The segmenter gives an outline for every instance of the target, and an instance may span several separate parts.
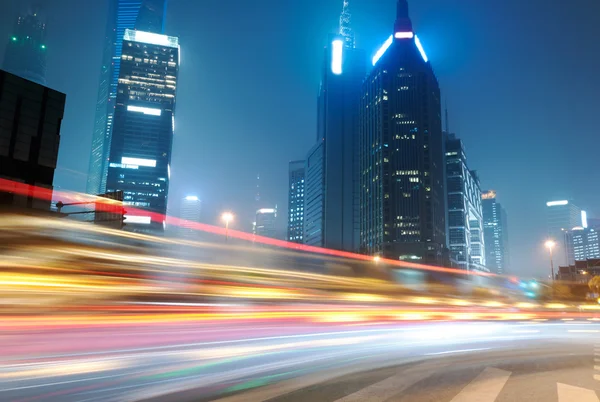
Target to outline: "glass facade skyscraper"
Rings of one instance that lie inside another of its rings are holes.
[[[461,140],[450,134],[446,139],[445,147],[448,215],[448,245],[452,260],[462,269],[487,271],[485,263],[485,246],[480,183],[476,173],[468,168],[465,149]]]
[[[570,265],[574,263],[574,257],[567,241],[566,233],[576,227],[584,226],[582,222],[581,208],[569,200],[553,200],[546,203],[547,223],[547,229],[548,237],[556,242],[556,247],[554,248],[555,258],[560,264]]]
[[[308,158],[310,173],[307,169],[307,206],[306,213],[308,233],[304,233],[307,244],[334,249],[354,252],[358,250],[358,156],[357,151],[360,92],[366,69],[366,57],[363,51],[354,47],[354,38],[350,25],[349,1],[344,1],[339,33],[330,36],[324,51],[324,59],[321,85],[318,100],[317,127],[317,148],[313,148]],[[319,157],[322,161],[318,170],[316,163]],[[314,174],[319,170],[319,175]]]
[[[13,74],[42,85],[46,85],[46,44],[45,40],[46,28],[39,15],[37,10],[18,17],[17,21],[7,44],[5,53],[3,69]]]
[[[254,221],[253,233],[259,236],[269,237],[272,238],[276,238],[277,232],[276,228],[277,210],[276,208],[262,208],[256,211],[255,222]]]
[[[137,29],[148,32],[163,33],[167,0],[109,0],[109,7],[108,18],[103,45],[103,54],[95,116],[86,192],[90,194],[97,194],[106,192],[106,181],[108,170],[108,156],[110,145],[116,101],[118,80],[120,72],[123,38],[126,29]]]
[[[360,107],[360,234],[361,252],[372,255],[380,255],[387,258],[441,265],[448,264],[448,254],[446,246],[446,209],[444,185],[444,162],[441,120],[440,92],[438,82],[421,44],[412,27],[406,0],[399,0],[397,6],[397,16],[393,32],[373,59],[373,69],[364,82]]]
[[[496,192],[492,190],[481,193],[484,228],[484,232],[486,259],[486,265],[491,272],[499,275],[508,273],[510,262],[508,238],[507,215],[505,210],[496,199]]]
[[[293,161],[289,163],[289,176],[288,199],[288,217],[287,240],[296,243],[303,243],[304,204],[305,176],[305,163],[304,159],[299,161]]]
[[[178,38],[169,36],[127,29],[124,34],[113,127],[110,148],[107,181],[107,191],[123,190],[124,204],[166,215],[168,187],[169,189],[171,155],[174,127],[175,98],[179,65],[179,49]],[[148,216],[129,216],[125,223],[129,225],[142,224],[138,228],[155,230],[163,227],[164,222],[158,222]]]

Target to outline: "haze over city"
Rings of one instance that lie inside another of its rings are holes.
[[[595,95],[600,79],[596,73],[600,62],[600,26],[594,22],[600,5],[592,0],[569,2],[535,0],[494,2],[429,0],[411,3],[411,15],[440,83],[443,104],[448,106],[450,130],[457,133],[467,148],[470,167],[478,172],[483,189],[494,189],[507,211],[513,274],[547,276],[547,256],[542,244],[545,238],[545,201],[556,198],[573,199],[592,216],[599,214],[600,193],[591,184],[596,176],[595,159],[588,153],[598,145],[598,129],[594,115],[599,105]],[[284,235],[287,198],[287,162],[302,158],[314,141],[322,52],[328,33],[335,31],[341,3],[337,0],[292,2],[267,0],[254,2],[170,0],[165,31],[180,38],[182,48],[180,82],[177,97],[177,125],[173,148],[173,177],[170,193],[171,204],[187,194],[197,194],[203,201],[202,221],[216,224],[221,210],[233,209],[240,217],[236,227],[249,231],[253,217],[256,176],[260,174],[260,194],[265,204],[279,206],[278,230]],[[48,66],[47,85],[68,95],[55,183],[57,188],[84,191],[85,187],[107,7],[104,1],[53,0],[40,2],[47,17]],[[352,22],[357,44],[371,56],[386,38],[396,5],[395,0],[355,1],[352,5]],[[22,0],[2,0],[1,37],[9,37],[15,13],[30,2]],[[4,53],[5,41],[0,41],[0,58]]]

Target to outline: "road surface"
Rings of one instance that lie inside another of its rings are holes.
[[[86,326],[74,323],[72,327],[21,331],[15,328],[0,335],[0,401],[7,401],[199,401],[291,401],[437,401],[442,402],[533,401],[598,401],[595,391],[600,391],[600,323],[581,319],[568,321],[373,323],[338,324],[282,321],[210,323],[183,322],[135,323]]]

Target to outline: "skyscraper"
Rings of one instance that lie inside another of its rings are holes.
[[[257,209],[256,213],[253,232],[257,235],[272,238],[276,238],[277,233],[276,229],[277,209],[275,208],[262,208],[258,210]]]
[[[571,201],[567,200],[554,200],[546,203],[547,223],[547,233],[548,237],[556,242],[556,246],[554,250],[556,260],[561,264],[567,265],[574,263],[573,254],[569,250],[566,236],[566,232],[571,230],[576,227],[582,226],[581,209]]]
[[[461,140],[450,134],[447,138],[445,143],[448,219],[449,232],[448,245],[452,257],[458,264],[460,268],[468,270],[487,270],[485,263],[485,246],[480,183],[476,173],[468,168],[465,149]]]
[[[108,170],[108,156],[113,125],[114,111],[116,106],[117,88],[120,71],[124,35],[126,29],[136,29],[147,32],[163,33],[167,0],[109,0],[109,7],[108,18],[103,45],[103,54],[95,116],[86,192],[90,194],[104,193],[106,189],[106,181]]]
[[[45,40],[46,28],[39,15],[38,10],[31,10],[26,14],[18,17],[18,18],[6,48],[3,69],[11,73],[42,85],[46,85],[46,44]]]
[[[510,263],[508,239],[507,214],[503,207],[496,201],[496,192],[492,190],[481,193],[484,225],[484,232],[486,259],[486,266],[493,272],[499,274],[504,274],[508,272]]]
[[[399,0],[397,6],[397,16],[393,32],[373,58],[373,69],[364,82],[360,110],[360,227],[361,253],[381,255],[391,259],[411,260],[433,264],[446,264],[448,256],[446,244],[443,137],[442,139],[440,93],[438,82],[421,44],[412,27],[406,0]]]
[[[318,98],[317,129],[317,145],[312,149],[307,158],[308,165],[306,173],[307,189],[307,205],[305,209],[307,221],[305,240],[308,244],[346,251],[358,251],[358,159],[357,150],[359,106],[361,86],[365,73],[365,52],[354,47],[354,36],[350,27],[349,1],[344,1],[340,23],[339,32],[330,36],[324,51],[324,61],[322,69],[322,79]],[[320,167],[315,162],[322,159]]]
[[[124,35],[113,128],[111,137],[107,181],[107,191],[124,190],[124,204],[163,214],[166,214],[175,113],[175,101],[179,63],[179,49],[178,38],[147,32],[127,29]],[[137,230],[161,230],[164,226],[164,222],[157,222],[149,215],[130,217],[126,220],[126,229],[137,223],[147,226],[137,226]]]
[[[305,172],[305,163],[304,159],[299,161],[293,161],[289,163],[289,176],[288,199],[288,219],[287,240],[292,242],[303,243],[304,206]]]
[[[64,111],[66,95],[15,75],[0,70],[0,178],[11,180],[42,188],[52,188],[60,141],[60,130]],[[0,195],[0,204],[50,210],[50,200],[37,197],[36,190],[32,189],[33,193],[26,197],[19,197],[6,193]]]
[[[195,238],[198,232],[194,228],[194,223],[199,223],[201,215],[201,200],[196,196],[190,195],[183,198],[180,205],[180,219],[185,220],[179,226],[179,235],[186,238]]]
[[[584,261],[590,259],[600,259],[600,239],[598,230],[594,228],[579,226],[565,232],[565,239],[568,259],[570,265],[575,264],[575,261]]]

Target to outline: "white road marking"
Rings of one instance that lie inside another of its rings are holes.
[[[559,402],[600,402],[594,390],[590,390],[583,388],[568,385],[560,383],[557,383],[558,398]]]
[[[488,367],[481,373],[458,394],[450,402],[494,402],[509,378],[512,372],[499,369]]]
[[[334,402],[360,402],[364,401],[375,402],[382,402],[400,394],[414,384],[434,374],[434,371],[423,369],[424,363],[408,370],[404,370],[399,373],[384,380],[362,389],[354,393],[337,400]],[[438,365],[436,369],[441,369],[444,365]]]
[[[569,333],[596,333],[600,332],[600,330],[568,330]]]

